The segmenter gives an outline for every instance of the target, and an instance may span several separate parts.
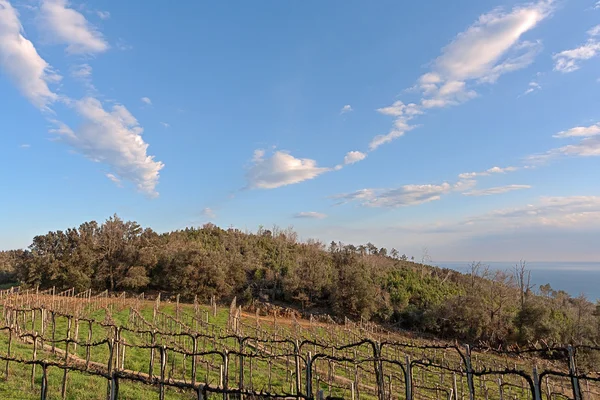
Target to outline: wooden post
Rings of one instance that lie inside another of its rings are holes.
[[[93,334],[93,321],[89,320],[91,321],[88,321],[88,334],[86,350],[86,369],[90,368],[89,367],[91,350],[91,345]]]
[[[312,357],[311,352],[308,352],[306,364],[306,397],[310,398],[313,396],[312,391]]]
[[[300,369],[301,371],[300,364],[299,343],[297,339],[294,344],[294,348],[295,368],[295,377],[296,393],[298,397],[301,393],[301,376]]]
[[[37,357],[37,346],[38,334],[36,331],[33,338],[33,355],[32,359],[34,362],[32,365],[31,380],[31,385],[32,389],[34,387],[35,375],[36,366],[35,361],[36,361]]]
[[[79,322],[77,318],[75,318],[75,326],[74,335],[73,352],[76,356],[77,352],[77,344],[79,332]]]
[[[107,342],[109,349],[109,358],[107,363],[107,367],[108,373],[112,378],[113,371],[114,355],[114,337]],[[112,400],[112,395],[113,391],[112,384],[112,379],[108,379],[107,392],[107,398],[108,400]]]
[[[196,367],[197,359],[197,355],[196,357],[197,349],[197,336],[193,336],[193,348],[192,352],[194,353],[192,356],[192,374],[191,381],[192,385],[195,385],[196,381],[196,375],[197,365]]]
[[[156,329],[153,329],[152,333],[151,334],[151,346],[150,353],[149,370],[148,374],[149,374],[150,379],[153,379],[154,361],[155,348],[154,347],[156,344],[156,336],[155,338],[156,333]]]
[[[466,350],[465,359],[467,376],[467,380],[469,391],[469,396],[470,400],[475,400],[475,392],[473,378],[473,372],[471,364],[471,350],[469,345],[466,345]]]
[[[7,358],[10,358],[11,356],[11,352],[12,334],[13,326],[12,321],[8,329],[9,333],[8,343],[7,354]],[[8,380],[9,376],[9,360],[7,359],[6,361],[5,375],[5,379]]]
[[[41,393],[41,400],[46,400],[47,398],[47,390],[48,386],[47,377],[47,366],[44,362],[42,365],[42,372]]]
[[[229,396],[227,392],[228,388],[228,377],[229,361],[229,357],[228,350],[224,350],[223,371],[223,400],[228,400]]]
[[[579,381],[577,377],[577,370],[574,356],[574,352],[573,348],[570,344],[567,349],[568,349],[569,372],[571,380],[574,398],[574,400],[582,400],[581,392],[579,384]]]
[[[454,371],[453,374],[453,392],[454,398],[455,400],[459,400],[457,381],[456,377],[456,373]]]
[[[164,385],[165,379],[165,371],[167,360],[166,347],[164,344],[160,349],[160,364],[161,362],[160,371],[160,375],[159,396],[159,400],[164,400],[165,396],[165,389]]]
[[[406,398],[407,400],[411,400],[413,399],[412,392],[412,368],[410,360],[410,358],[407,354],[406,359],[406,365],[405,378]]]
[[[68,317],[67,330],[67,336],[65,344],[65,366],[68,366],[69,355],[70,333],[71,329],[72,319],[71,317]],[[68,370],[66,367],[63,372],[63,377],[61,391],[61,395],[63,400],[66,399],[66,390],[67,382]]]
[[[52,326],[52,353],[55,354],[56,354],[55,347],[55,331],[56,327],[55,312],[53,311],[51,312]]]

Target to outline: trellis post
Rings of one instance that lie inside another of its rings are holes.
[[[473,371],[471,361],[471,349],[469,345],[466,345],[465,363],[467,376],[467,380],[469,392],[469,399],[471,400],[475,400],[475,393],[473,377]]]
[[[577,370],[575,360],[573,347],[570,344],[567,349],[568,353],[569,373],[572,385],[574,400],[582,400],[581,392],[577,375]]]
[[[410,359],[410,358],[407,354],[406,359],[406,365],[405,378],[406,398],[407,400],[411,400],[413,399],[412,394],[412,367]]]

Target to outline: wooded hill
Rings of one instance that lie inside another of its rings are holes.
[[[197,298],[207,301],[213,295],[223,303],[236,296],[241,303],[262,300],[284,303],[297,308],[323,311],[342,317],[371,319],[381,323],[450,339],[469,342],[484,341],[491,345],[523,344],[540,340],[551,343],[596,344],[600,341],[600,304],[593,304],[583,297],[574,298],[547,285],[534,288],[529,282],[529,273],[522,262],[512,271],[492,271],[479,263],[473,263],[468,274],[411,262],[394,249],[378,248],[372,244],[357,246],[333,242],[329,245],[313,240],[301,243],[291,229],[260,229],[255,233],[219,228],[212,224],[160,234],[131,221],[124,221],[115,215],[101,224],[94,221],[82,223],[79,227],[36,236],[28,250],[0,251],[0,278],[4,283],[15,282],[26,287],[68,289],[146,292],[155,291],[179,293],[183,299]]]

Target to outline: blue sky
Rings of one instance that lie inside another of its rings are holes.
[[[533,2],[467,0],[432,4],[389,1],[330,1],[190,2],[23,0],[0,0],[0,160],[0,249],[27,247],[35,234],[71,227],[91,219],[102,221],[114,213],[161,232],[209,223],[254,231],[260,226],[294,227],[301,237],[358,244],[369,241],[420,258],[425,247],[433,260],[463,260],[600,261],[597,240],[600,236],[600,71],[600,2],[593,1],[546,0]]]

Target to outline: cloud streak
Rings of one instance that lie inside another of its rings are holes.
[[[327,217],[327,215],[322,213],[311,211],[309,212],[300,212],[295,214],[293,218],[302,219],[323,219]]]
[[[472,190],[468,192],[464,192],[463,195],[470,196],[486,196],[490,195],[501,194],[517,190],[526,189],[532,188],[528,185],[511,184],[511,185],[502,186],[498,187],[485,188],[485,189]]]
[[[554,70],[564,73],[568,73],[573,72],[579,69],[581,61],[588,60],[597,56],[600,52],[600,43],[597,39],[600,34],[600,25],[597,25],[586,32],[589,37],[586,43],[576,48],[563,51],[554,55],[553,58],[555,62]]]
[[[439,200],[443,194],[449,193],[452,189],[451,185],[447,183],[439,185],[406,185],[393,189],[363,189],[351,193],[336,195],[331,198],[338,200],[338,204],[342,204],[350,202],[356,202],[363,206],[381,208],[395,208],[416,205],[437,200]]]
[[[576,157],[589,157],[600,156],[600,123],[595,124],[587,127],[578,126],[558,133],[552,137],[563,139],[574,139],[578,141],[573,144],[566,145],[548,150],[544,153],[531,155],[525,158],[528,162],[543,163],[555,158],[567,156]]]
[[[94,54],[103,52],[109,49],[109,45],[101,33],[93,26],[89,22],[82,14],[72,8],[69,8],[66,0],[42,0],[40,8],[40,22],[42,29],[46,31],[51,40],[57,43],[67,44],[66,52],[70,54]]]
[[[495,166],[484,171],[479,172],[475,172],[463,173],[459,174],[459,179],[472,179],[476,177],[484,176],[488,176],[494,174],[503,174],[509,172],[513,172],[518,170],[518,167],[511,166],[502,168],[503,167],[499,167]]]
[[[541,43],[521,40],[523,35],[534,28],[552,13],[552,1],[548,0],[513,8],[510,12],[496,9],[479,17],[477,21],[466,30],[458,34],[450,44],[442,49],[442,53],[433,63],[432,69],[420,77],[414,87],[422,94],[419,102],[406,105],[401,102],[396,102],[390,106],[379,109],[380,113],[395,117],[394,125],[388,134],[376,136],[369,145],[371,150],[402,136],[408,131],[416,127],[408,122],[428,109],[455,106],[474,98],[479,94],[471,87],[481,84],[496,82],[501,75],[530,66],[541,49]]]
[[[36,107],[42,110],[49,110],[49,106],[60,97],[49,88],[48,84],[58,82],[61,78],[58,74],[54,73],[50,65],[40,56],[32,43],[23,36],[23,30],[17,12],[8,0],[0,0],[0,65],[10,79],[24,96]]]

